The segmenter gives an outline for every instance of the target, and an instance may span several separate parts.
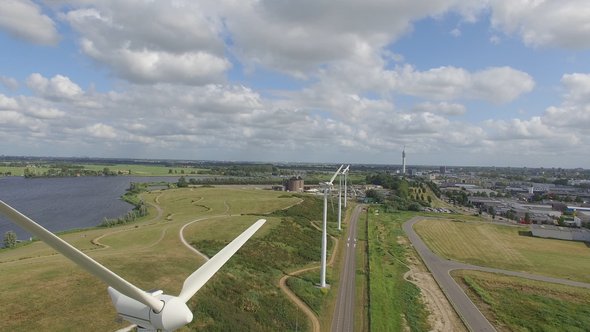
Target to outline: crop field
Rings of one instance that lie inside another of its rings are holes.
[[[321,210],[321,201],[313,197],[296,197],[272,191],[217,188],[189,188],[143,193],[144,201],[156,205],[149,207],[150,214],[137,222],[111,228],[96,228],[64,234],[63,238],[112,270],[143,289],[162,288],[165,293],[176,294],[180,291],[184,279],[202,263],[201,258],[182,245],[179,240],[179,229],[190,221],[207,218],[193,223],[184,230],[185,238],[207,255],[212,255],[259,218],[269,219],[267,223],[190,302],[189,306],[195,310],[195,321],[184,330],[226,331],[241,325],[245,330],[272,331],[306,330],[306,317],[294,307],[275,285],[282,272],[318,261],[320,234],[303,215],[319,219],[321,215],[309,215]],[[0,318],[3,330],[20,330],[100,331],[115,330],[129,324],[118,321],[104,284],[40,242],[35,242],[15,249],[0,249]]]
[[[583,243],[578,242],[536,238],[529,236],[528,227],[522,227],[506,226],[481,222],[466,222],[458,217],[456,219],[434,220],[425,220],[418,222],[415,226],[416,231],[430,248],[437,254],[443,257],[476,265],[533,273],[585,282],[590,282],[590,248]]]
[[[590,331],[590,290],[586,289],[543,282],[483,272],[462,270],[453,272],[453,276],[462,286],[466,291],[468,295],[499,331]]]
[[[369,282],[369,305],[370,325],[371,331],[428,331],[427,312],[421,300],[420,291],[416,286],[403,279],[404,273],[409,270],[406,264],[406,247],[398,242],[398,237],[405,236],[401,227],[403,223],[415,214],[406,212],[392,213],[375,213],[374,209],[370,209],[368,222]]]

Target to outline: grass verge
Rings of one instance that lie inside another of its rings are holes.
[[[405,247],[397,242],[398,237],[405,236],[402,227],[403,222],[416,215],[408,212],[386,213],[381,212],[377,214],[370,208],[368,225],[369,279],[369,318],[371,331],[424,331],[430,329],[427,320],[428,313],[421,300],[419,288],[403,279],[403,275],[408,269],[405,264],[406,258]]]

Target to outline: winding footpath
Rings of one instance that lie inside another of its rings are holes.
[[[470,331],[497,331],[495,329],[450,275],[451,271],[461,269],[497,273],[540,281],[549,282],[578,287],[590,288],[590,284],[586,283],[521,272],[472,265],[444,259],[438,256],[431,251],[413,229],[413,226],[419,221],[437,218],[419,217],[414,217],[403,224],[403,228],[412,244],[453,306]]]
[[[283,276],[279,281],[279,287],[285,294],[308,318],[311,323],[311,331],[316,332],[320,332],[320,322],[317,316],[308,305],[304,302],[294,293],[289,288],[286,283],[288,278],[292,276],[296,276],[304,273],[310,271],[315,270],[320,268],[320,265],[313,266],[297,270]],[[328,266],[333,266],[336,257],[338,245],[338,239],[330,235],[331,240],[334,242],[332,252],[327,263]],[[312,226],[320,231],[323,229],[311,221]]]

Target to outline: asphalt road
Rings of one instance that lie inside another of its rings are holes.
[[[339,291],[332,322],[331,331],[335,332],[346,331],[353,331],[354,327],[354,321],[355,287],[356,265],[357,228],[357,223],[363,206],[358,205],[354,210],[352,214],[346,236],[344,267],[341,272]]]
[[[590,284],[586,283],[520,272],[477,266],[444,259],[436,255],[429,249],[415,232],[413,226],[416,222],[430,218],[422,217],[414,217],[403,224],[403,228],[414,247],[453,306],[463,321],[471,331],[497,331],[467,296],[450,275],[450,271],[460,269],[466,269],[505,274],[524,278],[579,287],[590,288]]]

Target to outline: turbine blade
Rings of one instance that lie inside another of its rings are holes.
[[[202,286],[228,261],[235,253],[266,221],[265,219],[260,219],[225,247],[193,273],[185,280],[183,287],[178,297],[180,299],[186,303],[189,299],[193,297]]]
[[[340,171],[343,167],[343,165],[341,165],[339,169],[335,172],[329,183],[331,185],[335,179],[336,177],[340,172]]]
[[[163,303],[158,299],[150,295],[127,281],[105,267],[80,251],[12,207],[0,200],[0,212],[4,213],[7,217],[20,227],[39,238],[49,246],[69,259],[73,262],[121,293],[142,303],[158,312],[163,308]]]

